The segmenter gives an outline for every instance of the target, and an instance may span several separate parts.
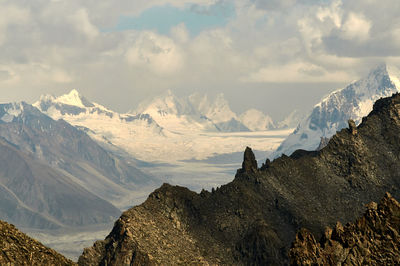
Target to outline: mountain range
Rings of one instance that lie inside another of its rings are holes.
[[[288,262],[289,245],[300,227],[308,228],[318,238],[325,226],[333,226],[332,221],[344,222],[353,220],[363,212],[363,204],[380,198],[386,190],[399,198],[399,174],[400,95],[396,94],[389,98],[379,99],[397,92],[400,85],[396,68],[381,65],[370,72],[368,76],[324,98],[281,145],[273,156],[283,155],[272,162],[268,158],[260,168],[251,149],[246,149],[242,166],[237,172],[234,181],[209,192],[205,190],[198,194],[182,187],[165,184],[150,195],[146,202],[123,213],[108,237],[86,250],[80,261],[86,263],[116,263],[121,260],[137,263],[166,263],[170,262],[216,264],[278,264]],[[231,148],[243,139],[254,139],[265,130],[287,127],[299,116],[293,111],[286,120],[276,123],[257,109],[250,109],[240,115],[234,114],[222,94],[211,100],[205,95],[195,94],[188,97],[177,97],[170,91],[138,106],[134,111],[122,114],[90,101],[73,89],[69,94],[58,97],[44,95],[33,106],[24,102],[0,104],[0,218],[27,230],[56,230],[109,224],[124,210],[143,199],[145,195],[160,184],[162,180],[138,169],[146,163],[136,158],[167,162],[178,160],[183,163],[192,158],[217,158],[219,153],[235,152]],[[297,238],[299,260],[308,260],[302,254],[304,246],[310,246],[314,237],[303,232]],[[315,260],[329,260],[332,256],[324,246],[316,246]],[[303,236],[311,241],[303,244]],[[347,240],[332,238],[330,242]]]
[[[289,157],[284,156],[271,162],[267,159],[260,169],[251,148],[246,148],[242,165],[232,182],[208,192],[195,193],[185,188],[166,184],[152,193],[144,203],[128,210],[117,220],[112,231],[104,241],[98,241],[91,247],[84,250],[77,265],[119,265],[188,264],[283,265],[289,262],[293,265],[326,264],[355,264],[394,265],[400,262],[399,250],[400,214],[399,194],[400,146],[400,94],[378,100],[374,105],[371,113],[358,125],[350,119],[348,127],[335,134],[324,148],[318,151],[298,150]],[[13,225],[0,221],[0,240],[3,246],[0,258],[2,264],[20,263],[74,265],[74,263],[17,230]],[[1,138],[2,155],[9,160],[19,162],[18,157],[28,156],[19,151],[16,146]],[[17,105],[4,108],[10,114],[4,120],[8,123],[20,116]],[[376,201],[384,197],[379,204],[370,201]],[[351,223],[363,213],[362,217]],[[321,240],[316,241],[314,235]]]
[[[301,121],[294,132],[286,138],[272,155],[271,158],[277,158],[282,154],[291,155],[296,149],[313,150],[318,149],[321,140],[325,142],[338,131],[347,126],[347,119],[353,119],[357,125],[361,122],[362,118],[368,114],[372,109],[373,103],[380,98],[390,96],[394,93],[400,91],[400,83],[399,81],[400,73],[395,67],[382,64],[371,70],[367,76],[357,81],[350,84],[344,88],[331,93],[314,106],[310,114]]]
[[[208,143],[213,140],[212,135],[204,139],[205,134],[211,134],[217,132],[254,132],[292,127],[299,121],[296,130],[285,139],[268,158],[276,158],[283,154],[289,155],[297,149],[314,150],[325,145],[328,139],[339,130],[347,126],[347,119],[353,119],[358,126],[362,118],[372,110],[373,102],[382,97],[386,97],[399,90],[400,82],[398,78],[400,72],[395,67],[382,64],[371,70],[367,76],[341,89],[334,91],[320,101],[304,119],[294,111],[282,121],[276,123],[267,115],[256,109],[250,109],[238,115],[233,112],[222,94],[217,95],[212,101],[207,95],[195,94],[185,97],[178,97],[170,91],[151,100],[143,102],[133,111],[125,114],[116,113],[96,103],[91,102],[74,90],[68,94],[57,97],[47,95],[42,97],[34,105],[42,111],[55,119],[61,118],[82,129],[109,149],[122,148],[133,156],[146,161],[156,161],[169,162],[192,159],[204,159],[219,154],[238,152],[232,149],[232,144],[225,147],[217,146],[222,141],[216,140],[215,149],[211,150]],[[266,141],[263,150],[271,149],[271,144]],[[176,150],[176,156],[171,156],[170,150]]]
[[[187,97],[177,97],[170,91],[149,101],[142,102],[135,110],[122,114],[112,111],[101,105],[88,100],[77,91],[73,90],[68,94],[57,97],[49,95],[41,96],[39,101],[33,104],[40,110],[54,119],[62,119],[88,133],[92,138],[96,140],[109,150],[122,149],[136,158],[146,161],[167,162],[194,159],[202,159],[219,154],[236,152],[239,150],[232,150],[232,145],[224,146],[220,138],[215,138],[216,134],[221,133],[264,131],[277,128],[270,117],[255,109],[249,110],[238,116],[231,110],[228,103],[220,93],[214,100],[209,100],[207,95],[194,94]],[[266,149],[270,149],[271,144],[265,144]],[[224,138],[226,143],[229,138]],[[214,142],[214,146],[209,144]],[[172,155],[171,150],[175,151]]]
[[[238,171],[233,181],[209,192],[204,190],[199,194],[182,187],[165,184],[151,194],[145,202],[124,212],[115,224],[113,229],[104,241],[97,241],[92,247],[85,250],[78,262],[82,265],[157,264],[176,264],[283,265],[289,263],[288,255],[291,244],[300,228],[306,228],[319,239],[327,226],[333,227],[337,221],[343,224],[353,221],[365,212],[365,204],[380,200],[388,190],[396,199],[400,199],[400,185],[399,181],[400,165],[400,94],[396,94],[391,97],[378,100],[373,106],[373,109],[357,128],[354,121],[350,120],[347,127],[336,133],[325,147],[318,151],[310,151],[298,150],[289,157],[284,155],[272,162],[268,160],[259,168],[251,148],[246,149],[242,166]],[[381,241],[374,244],[383,250],[373,261],[384,262],[386,253],[396,260],[396,247],[389,243],[386,250],[381,238],[383,229],[385,237],[391,235],[398,238],[399,222],[398,206],[392,212],[386,211],[391,205],[386,205],[378,215],[388,215],[389,223],[378,224],[383,218],[373,217],[370,227],[363,226]],[[351,254],[360,260],[366,256],[354,249]],[[344,256],[350,255],[341,251],[337,245],[330,247]],[[361,237],[354,248],[361,247],[365,241]],[[350,224],[345,232],[352,232]],[[346,241],[335,238],[332,237],[332,241]],[[349,239],[349,245],[355,244]]]

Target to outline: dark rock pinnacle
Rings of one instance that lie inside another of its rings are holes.
[[[243,160],[241,172],[252,173],[253,173],[257,172],[258,166],[255,156],[251,148],[247,147],[246,148],[244,154],[244,160]]]
[[[348,120],[349,130],[350,132],[353,136],[357,134],[357,127],[354,121],[350,119]]]

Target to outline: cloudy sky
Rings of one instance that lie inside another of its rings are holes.
[[[34,101],[43,93],[59,95],[75,88],[89,98],[118,111],[126,111],[135,107],[139,101],[171,89],[178,94],[186,95],[195,91],[212,93],[223,92],[232,104],[232,108],[239,112],[251,106],[261,109],[278,120],[295,108],[303,110],[311,108],[323,95],[360,77],[376,64],[383,62],[397,65],[400,61],[400,0],[394,0],[228,0],[85,0],[0,0],[0,102],[20,100]]]

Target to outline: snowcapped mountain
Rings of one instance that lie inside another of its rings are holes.
[[[324,98],[321,102],[317,104],[309,115],[301,121],[296,129],[279,147],[271,157],[275,158],[283,154],[289,155],[294,151],[298,149],[313,150],[317,149],[322,138],[329,138],[339,130],[348,126],[348,119],[354,120],[357,125],[361,122],[362,118],[368,114],[372,109],[374,102],[380,98],[390,96],[394,93],[398,92],[400,88],[399,71],[393,67],[387,67],[384,63],[371,71],[368,76],[353,83],[342,89],[333,92]]]
[[[275,128],[275,125],[272,119],[272,118],[258,110],[254,109],[249,109],[240,115],[240,120],[246,127],[252,131],[263,131],[273,129]]]
[[[133,114],[145,114],[151,117],[163,128],[171,132],[177,133],[181,133],[205,131],[217,131],[218,129],[214,123],[207,117],[202,114],[193,104],[188,98],[180,97],[175,96],[169,89],[165,94],[159,96],[149,102],[142,102]]]
[[[282,138],[282,134],[273,133],[268,135],[266,139],[242,136],[234,132],[246,132],[251,135],[250,130],[230,108],[228,103],[224,98],[222,94],[211,100],[205,95],[194,94],[188,97],[177,97],[170,91],[150,101],[141,103],[136,110],[125,114],[119,114],[99,104],[89,101],[74,89],[69,93],[59,97],[48,95],[43,96],[33,105],[54,119],[62,119],[87,133],[104,147],[115,152],[123,150],[138,159],[150,162],[174,162],[192,159],[203,159],[220,154],[242,151],[246,146],[259,147],[270,150],[277,148],[277,141]],[[250,122],[250,117],[253,112],[249,112],[246,118]],[[259,112],[254,113],[261,117]],[[268,121],[261,122],[265,125]]]
[[[250,131],[240,120],[236,114],[230,108],[228,101],[224,97],[223,93],[219,93],[212,102],[209,100],[207,95],[194,94],[188,97],[188,99],[197,110],[205,117],[213,122],[219,131],[226,132],[233,132]]]
[[[209,99],[207,94],[202,95],[198,93],[194,93],[188,97],[188,100],[191,104],[197,111],[211,120],[215,123],[225,122],[231,120],[232,118],[237,119],[236,115],[230,108],[228,101],[224,97],[223,93],[218,94],[213,101]]]
[[[276,127],[281,129],[288,128],[295,128],[304,117],[298,110],[294,110],[281,121],[275,124],[278,126]]]
[[[134,113],[148,114],[164,128],[174,132],[197,132],[201,131],[212,132],[228,132],[249,131],[249,129],[240,122],[236,114],[230,108],[228,103],[222,94],[217,95],[214,101],[210,101],[207,95],[193,94],[188,97],[178,97],[168,90],[167,93],[156,98],[149,102],[141,103],[138,108]]]
[[[114,152],[127,152],[137,158],[149,161],[157,160],[158,157],[166,157],[170,156],[170,150],[164,149],[161,143],[166,143],[168,138],[177,134],[167,130],[158,124],[149,113],[129,113],[121,114],[113,111],[99,104],[89,101],[75,90],[71,90],[68,94],[57,97],[50,95],[45,95],[40,97],[39,101],[33,104],[40,110],[54,119],[62,119],[84,131],[104,147]],[[160,156],[154,156],[155,153]]]
[[[68,94],[57,97],[50,95],[44,95],[40,97],[40,100],[33,104],[37,108],[54,119],[62,119],[77,127],[84,130],[93,138],[105,144],[110,144],[108,148],[112,147],[112,144],[123,146],[129,139],[139,138],[145,136],[164,137],[164,131],[162,127],[154,121],[150,115],[146,114],[122,114],[112,111],[101,105],[89,101],[76,90],[71,90]]]

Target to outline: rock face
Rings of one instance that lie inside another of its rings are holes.
[[[91,193],[71,180],[68,176],[52,168],[43,162],[35,159],[21,151],[19,147],[11,143],[0,137],[0,219],[11,222],[19,227],[45,229],[54,229],[66,226],[79,226],[98,223],[104,223],[112,221],[112,217],[118,217],[120,211],[110,203]]]
[[[247,172],[251,173],[252,172],[256,172],[258,167],[257,162],[255,158],[255,156],[251,149],[252,148],[246,147],[244,154],[244,160],[243,158],[242,168],[240,172]]]
[[[358,219],[355,223],[349,223],[344,228],[339,221],[334,229],[327,228],[324,235],[318,243],[312,234],[307,229],[302,229],[297,233],[296,238],[290,251],[290,259],[292,265],[384,265],[400,265],[400,205],[388,192],[378,206],[375,202],[368,204],[368,209],[362,218]]]
[[[0,221],[0,244],[1,248],[0,255],[0,265],[76,265],[76,264],[55,251],[42,245],[41,243],[29,237],[17,229],[12,225],[2,221]]]
[[[255,159],[250,149],[246,150],[243,165],[244,169],[239,169],[233,181],[210,192],[204,191],[198,194],[181,187],[164,185],[150,195],[146,202],[123,213],[106,239],[85,250],[79,260],[80,265],[163,264],[188,264],[269,265],[289,264],[288,252],[299,228],[307,228],[319,239],[327,226],[333,227],[337,220],[344,224],[361,216],[367,203],[381,199],[387,190],[395,198],[400,199],[400,95],[396,94],[389,98],[378,100],[369,116],[364,118],[355,135],[352,130],[344,129],[331,138],[327,146],[319,151],[309,152],[302,150],[295,151],[290,157],[283,156],[271,162],[267,161],[261,168],[255,168]]]

